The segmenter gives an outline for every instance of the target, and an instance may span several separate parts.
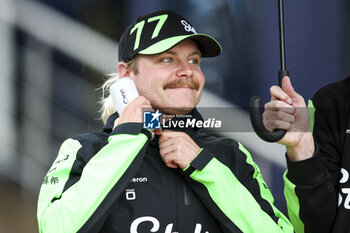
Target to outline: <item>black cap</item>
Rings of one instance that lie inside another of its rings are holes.
[[[197,33],[194,27],[190,23],[189,21],[176,13],[169,10],[160,10],[152,13],[141,16],[123,32],[119,42],[119,48],[118,55],[119,61],[127,62],[133,59],[138,54],[158,54],[168,50],[182,41],[189,38],[195,41],[201,53],[202,57],[213,57],[218,56],[221,52],[221,46],[215,39],[208,35]]]

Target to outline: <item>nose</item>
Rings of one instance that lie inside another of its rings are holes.
[[[190,64],[186,61],[181,61],[180,60],[178,69],[177,73],[178,77],[192,77],[193,75],[193,70],[191,66],[191,64]]]

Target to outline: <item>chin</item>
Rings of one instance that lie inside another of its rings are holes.
[[[186,114],[192,111],[196,106],[199,101],[197,97],[192,95],[191,96],[187,95],[181,95],[181,93],[177,93],[176,95],[167,95],[163,100],[165,101],[159,102],[157,104],[158,108],[153,108],[156,109],[160,109],[161,112],[167,114]]]

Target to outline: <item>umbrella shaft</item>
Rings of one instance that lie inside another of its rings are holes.
[[[284,13],[283,0],[278,0],[279,16],[279,27],[280,45],[280,67],[282,71],[286,70],[286,66],[285,51],[285,46],[284,29]]]

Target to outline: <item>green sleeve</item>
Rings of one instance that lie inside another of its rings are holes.
[[[300,218],[300,204],[298,196],[297,196],[295,191],[296,185],[291,182],[287,177],[286,175],[288,171],[286,171],[283,177],[285,184],[284,194],[286,199],[288,211],[288,213],[290,220],[294,227],[296,233],[304,233],[304,224]]]
[[[201,169],[196,169],[189,175],[193,180],[197,182],[198,186],[203,186],[201,197],[202,201],[206,203],[208,207],[221,224],[225,232],[235,232],[232,228],[237,228],[244,232],[256,233],[293,232],[293,227],[289,221],[273,204],[274,200],[272,195],[263,179],[258,167],[253,161],[249,152],[239,143],[240,155],[245,156],[245,165],[253,170],[250,177],[243,183],[235,174],[233,170],[213,156],[206,160],[210,161]],[[253,186],[257,188],[248,188]],[[206,153],[204,149],[202,153]]]
[[[39,229],[40,233],[63,233],[78,232],[93,214],[110,191],[114,187],[137,156],[147,141],[147,136],[141,133],[136,135],[124,134],[117,134],[109,137],[109,143],[97,152],[84,167],[79,180],[66,190],[64,192],[64,186],[69,178],[72,167],[76,159],[77,153],[82,147],[78,140],[68,139],[62,144],[57,157],[45,178],[40,191],[38,202],[37,214]]]

